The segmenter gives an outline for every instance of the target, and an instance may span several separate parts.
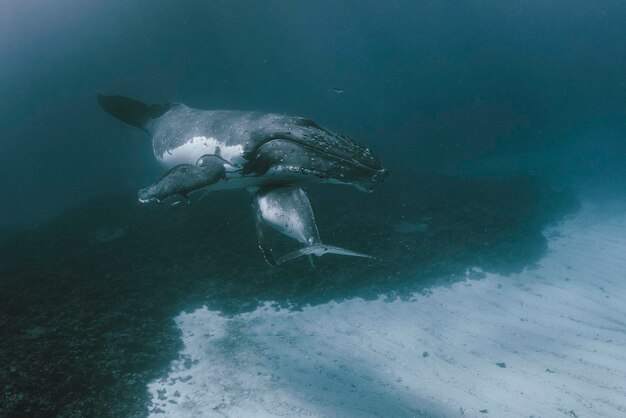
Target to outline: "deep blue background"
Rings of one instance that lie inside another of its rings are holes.
[[[0,225],[31,224],[97,194],[143,187],[160,174],[144,134],[112,119],[96,106],[96,93],[129,95],[148,102],[179,101],[195,107],[245,109],[304,115],[373,147],[393,173],[408,168],[439,172],[521,170],[555,174],[574,180],[595,175],[605,185],[621,185],[626,147],[626,1],[419,1],[327,0],[305,1],[187,1],[141,0],[135,1],[73,0],[41,1],[3,0],[0,15],[0,182],[2,186]],[[346,90],[341,96],[328,91],[330,86]]]

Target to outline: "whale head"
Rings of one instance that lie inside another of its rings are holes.
[[[175,196],[187,197],[192,192],[204,188],[217,182],[223,178],[225,174],[224,165],[214,164],[197,165],[183,164],[175,167],[169,171],[157,182],[143,189],[139,190],[138,195],[140,203],[145,203],[154,201],[161,202],[170,197]]]

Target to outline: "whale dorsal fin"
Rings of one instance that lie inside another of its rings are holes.
[[[132,126],[134,126],[148,132],[148,124],[151,120],[159,117],[169,110],[175,104],[171,103],[149,105],[133,99],[119,95],[113,96],[106,96],[98,94],[98,102],[105,111],[116,118]]]

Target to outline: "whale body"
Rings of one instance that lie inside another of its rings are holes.
[[[227,110],[200,110],[178,103],[170,103],[149,105],[123,96],[97,96],[102,108],[113,116],[148,133],[151,139],[155,158],[168,170],[163,177],[153,184],[139,191],[139,200],[143,202],[156,201],[161,202],[172,196],[186,197],[195,192],[242,188],[253,192],[257,212],[257,234],[262,251],[270,264],[280,264],[271,252],[259,228],[268,227],[295,239],[306,247],[278,259],[282,262],[300,255],[322,255],[328,253],[368,257],[362,254],[321,243],[308,198],[301,186],[308,183],[331,183],[352,185],[363,191],[371,191],[387,177],[387,171],[376,156],[370,149],[347,137],[333,132],[306,118],[259,112]],[[275,222],[277,213],[290,211],[298,222],[285,225]],[[273,202],[272,210],[267,209],[267,201]],[[306,224],[307,228],[297,229]]]

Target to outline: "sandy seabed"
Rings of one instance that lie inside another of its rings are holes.
[[[229,316],[203,308],[176,317],[185,347],[167,375],[147,386],[153,397],[150,415],[181,417],[222,416],[316,416],[361,417],[369,416],[502,417],[626,417],[626,204],[596,205],[586,203],[578,214],[546,229],[550,250],[540,262],[519,274],[503,276],[488,273],[482,280],[471,279],[477,275],[470,270],[466,280],[405,299],[350,300],[323,304],[294,311],[275,308],[271,302],[249,313]]]

